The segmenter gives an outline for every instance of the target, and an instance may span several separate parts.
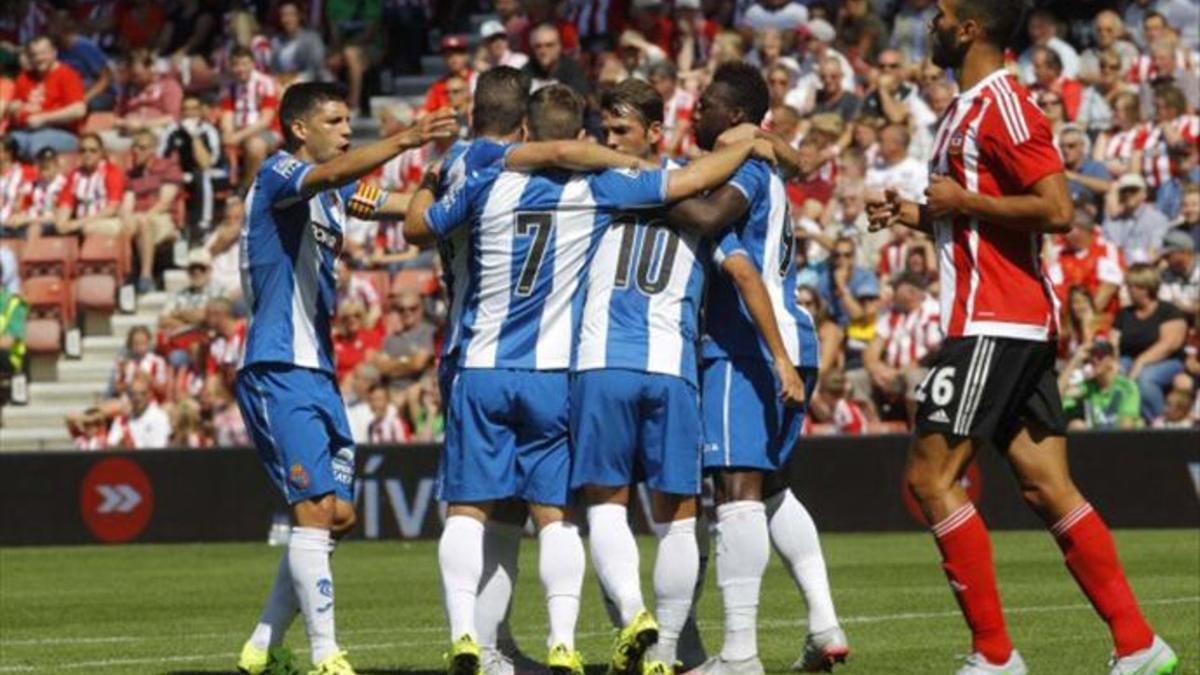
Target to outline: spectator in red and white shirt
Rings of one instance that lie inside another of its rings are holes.
[[[1109,326],[1120,307],[1119,290],[1124,281],[1125,259],[1119,247],[1107,240],[1097,228],[1096,213],[1090,203],[1077,202],[1072,229],[1061,237],[1061,249],[1048,267],[1048,273],[1060,301],[1065,305],[1071,288],[1078,286],[1086,288],[1096,313],[1106,315],[1105,327]]]
[[[205,324],[210,332],[206,368],[209,376],[218,376],[227,387],[232,389],[238,366],[241,361],[246,341],[246,322],[235,315],[233,303],[228,298],[218,297],[208,301],[205,316]]]
[[[815,423],[829,425],[829,433],[852,435],[866,434],[868,419],[865,409],[865,402],[854,400],[845,374],[840,370],[832,370],[822,374],[819,387],[810,406],[810,420]]]
[[[58,234],[80,233],[87,234],[97,233],[115,237],[124,230],[124,225],[118,214],[126,186],[125,174],[119,166],[107,159],[102,141],[97,134],[87,134],[80,140],[80,165],[68,174],[66,182],[58,201],[55,223]]]
[[[1083,85],[1078,80],[1064,76],[1062,60],[1054,49],[1040,46],[1032,49],[1032,65],[1034,80],[1029,90],[1036,95],[1045,92],[1051,92],[1059,95],[1064,105],[1067,120],[1074,121],[1078,115],[1083,96]]]
[[[1148,117],[1154,114],[1155,94],[1160,87],[1170,84],[1178,88],[1184,94],[1188,110],[1196,110],[1200,103],[1200,81],[1197,77],[1197,69],[1200,69],[1200,64],[1190,62],[1188,55],[1177,47],[1178,43],[1175,39],[1165,39],[1149,46],[1149,56],[1140,58],[1135,68],[1143,68],[1146,58],[1149,63],[1144,76],[1138,80],[1138,89],[1143,115]]]
[[[109,447],[127,449],[163,448],[167,446],[171,437],[171,424],[169,416],[156,402],[151,377],[144,373],[137,373],[128,386],[129,411],[116,417],[111,424],[107,440]]]
[[[903,399],[911,417],[916,409],[916,390],[928,371],[924,366],[925,359],[940,347],[943,337],[940,325],[940,305],[926,293],[926,279],[916,272],[905,272],[895,279],[891,305],[881,313],[876,324],[875,335],[864,355],[864,363],[875,388],[885,399]]]
[[[110,382],[109,391],[110,398],[124,398],[136,376],[142,374],[148,377],[153,393],[157,398],[162,399],[167,395],[170,384],[171,371],[169,366],[163,357],[152,351],[153,338],[150,329],[145,326],[136,326],[128,334],[124,353],[116,361]]]
[[[1157,123],[1148,133],[1143,151],[1142,172],[1149,187],[1153,189],[1165,183],[1180,170],[1178,159],[1173,159],[1172,151],[1177,149],[1181,152],[1174,157],[1185,156],[1200,149],[1200,116],[1187,113],[1187,103],[1183,93],[1176,85],[1165,85],[1155,89],[1154,97]]]
[[[14,228],[23,227],[28,231],[28,236],[33,237],[56,232],[54,225],[59,198],[66,184],[67,177],[61,170],[57,152],[51,148],[45,147],[37,154],[37,170],[26,199],[18,214],[11,216],[7,225]]]
[[[452,105],[451,96],[448,90],[450,79],[457,78],[466,84],[469,90],[474,90],[475,75],[471,69],[471,62],[468,50],[468,42],[466,36],[460,35],[446,35],[441,42],[441,49],[446,68],[447,74],[432,84],[428,90],[422,110],[422,114],[434,111]]]
[[[113,151],[124,151],[129,149],[135,132],[148,129],[158,134],[180,118],[183,98],[183,88],[173,74],[161,74],[155,71],[155,55],[148,50],[136,50],[126,55],[123,61],[126,77],[126,83],[118,97],[116,108],[117,119],[113,129],[102,132],[106,147]]]
[[[689,149],[694,146],[692,127],[693,112],[696,105],[695,96],[679,85],[676,67],[670,60],[653,63],[648,70],[649,81],[663,98],[664,104],[664,117],[662,151],[671,156],[686,155]]]
[[[257,172],[258,167],[270,152],[279,145],[282,139],[276,130],[278,126],[279,88],[271,77],[256,70],[254,54],[247,48],[239,47],[232,50],[230,63],[233,79],[221,101],[221,123],[222,141],[226,146],[239,149],[244,153],[242,176],[252,178]]]
[[[66,419],[66,425],[75,449],[87,451],[103,450],[108,448],[108,422],[103,412],[93,406],[82,413],[73,413],[68,415]]]
[[[410,442],[412,436],[412,432],[404,418],[400,414],[395,404],[391,403],[388,388],[382,384],[374,384],[368,392],[368,404],[371,410],[372,418],[368,425],[368,439],[370,444],[389,444]]]
[[[1145,145],[1150,132],[1150,126],[1142,122],[1137,94],[1127,92],[1116,95],[1113,105],[1113,116],[1114,128],[1100,134],[1096,141],[1093,151],[1093,159],[1102,163],[1112,176],[1119,176],[1133,170],[1135,155],[1139,156]]]
[[[337,379],[344,387],[348,377],[359,365],[370,360],[383,345],[383,327],[381,323],[369,324],[367,310],[361,301],[352,299],[339,304],[333,335]]]
[[[74,151],[79,146],[78,131],[87,112],[84,83],[78,73],[65,64],[58,61],[57,50],[49,36],[38,36],[27,46],[26,53],[31,67],[20,74],[16,81],[13,100],[6,111],[12,122],[12,133],[24,155],[33,157],[42,147],[51,147],[60,152]]]
[[[26,235],[25,222],[18,220],[28,201],[36,175],[33,168],[18,161],[16,140],[9,136],[0,136],[0,238],[21,238]]]

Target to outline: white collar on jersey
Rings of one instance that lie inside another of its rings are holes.
[[[957,99],[966,101],[971,100],[979,95],[987,87],[993,83],[1007,76],[1009,72],[1005,67],[1001,67],[991,73],[978,82],[970,89],[957,95]]]

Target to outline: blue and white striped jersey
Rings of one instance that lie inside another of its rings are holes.
[[[258,363],[281,363],[333,372],[334,364],[330,321],[336,310],[336,290],[334,264],[344,241],[345,204],[358,187],[356,181],[337,189],[325,191],[305,200],[300,198],[301,184],[313,166],[281,150],[263,162],[247,195],[240,246],[242,290],[251,312],[242,366]]]
[[[470,237],[470,228],[459,228],[440,240],[438,246],[443,268],[443,278],[449,301],[449,307],[446,334],[442,347],[442,358],[451,358],[459,343],[461,328],[461,317],[467,289]],[[468,176],[500,164],[509,145],[492,140],[480,138],[470,141],[456,141],[443,158],[443,169],[436,196],[440,199],[465,187]]]
[[[761,272],[787,352],[796,366],[816,368],[819,364],[819,346],[812,316],[795,302],[796,274],[793,255],[794,243],[793,227],[784,183],[767,162],[755,159],[743,164],[729,182],[744,194],[749,204],[747,212],[730,227],[735,237],[727,237],[720,242],[714,256],[718,263],[731,254],[746,254]],[[705,333],[702,350],[704,358],[760,357],[770,360],[770,354],[732,281],[726,275],[716,274],[710,283],[705,305]]]
[[[468,176],[465,187],[434,204],[427,213],[428,225],[442,240],[461,227],[469,227],[470,243],[467,283],[460,323],[458,366],[468,368],[499,368],[533,370],[563,370],[569,368],[582,305],[578,288],[597,243],[617,210],[662,205],[667,184],[665,171],[640,172],[617,170],[580,175],[555,171],[532,174],[503,171],[497,167]]]
[[[666,226],[664,209],[619,212],[602,236],[587,276],[582,321],[573,369],[577,371],[614,368],[673,375],[697,386],[697,344],[699,340],[699,312],[704,292],[706,268],[712,247],[699,237],[676,231]],[[665,168],[670,169],[679,165],[668,162]]]

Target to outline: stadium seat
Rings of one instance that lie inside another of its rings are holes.
[[[412,290],[424,295],[435,293],[438,288],[438,281],[433,271],[426,269],[406,269],[400,271],[393,277],[391,285],[391,293],[396,293],[405,290]]]
[[[38,276],[24,280],[22,287],[22,292],[30,308],[30,316],[37,318],[54,318],[66,324],[72,323],[75,315],[75,301],[71,282],[60,277],[46,276]]]
[[[102,273],[86,274],[80,276],[75,286],[76,294],[76,301],[79,308],[100,310],[112,312],[116,307],[117,278],[111,274]]]
[[[130,238],[124,235],[112,236],[93,234],[87,236],[84,241],[78,257],[78,271],[80,275],[106,273],[115,276],[118,282],[128,276],[130,261]]]
[[[26,328],[26,340],[27,350],[32,354],[56,354],[60,352],[63,333],[61,323],[55,318],[38,318],[27,321]]]
[[[29,241],[24,249],[21,261],[21,276],[27,278],[41,276],[56,276],[71,279],[75,274],[75,267],[78,255],[78,240],[74,237],[55,237],[42,237]]]

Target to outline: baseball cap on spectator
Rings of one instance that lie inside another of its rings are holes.
[[[1117,184],[1118,191],[1122,191],[1130,189],[1145,190],[1147,185],[1143,177],[1138,173],[1128,173],[1123,175],[1118,179]]]
[[[1115,355],[1115,349],[1113,345],[1106,340],[1096,340],[1091,347],[1089,354],[1094,358],[1102,358]]]
[[[1179,251],[1191,252],[1195,252],[1195,243],[1189,233],[1185,230],[1176,228],[1169,231],[1164,235],[1161,249],[1163,254]]]
[[[684,9],[695,10],[699,11],[701,8],[701,4],[700,0],[676,0],[674,6],[676,10]]]
[[[835,30],[831,24],[823,19],[818,18],[801,25],[798,29],[801,37],[809,37],[822,42],[833,42],[836,36]]]
[[[857,299],[864,299],[879,298],[881,294],[878,278],[874,274],[870,274],[868,279],[867,275],[864,275],[864,283],[858,285],[854,290],[854,297]]]
[[[492,19],[483,23],[480,30],[480,38],[485,41],[495,37],[506,36],[507,32],[502,23],[498,20]]]
[[[912,286],[921,290],[925,290],[928,284],[926,278],[922,275],[916,272],[907,270],[901,272],[894,277],[893,282],[893,286],[899,286],[903,284],[907,284]]]
[[[1096,224],[1097,212],[1093,203],[1089,197],[1081,194],[1074,202],[1074,208],[1073,225],[1088,230],[1093,229]]]
[[[447,35],[441,39],[441,52],[452,51],[466,51],[468,48],[468,38],[464,35]]]

